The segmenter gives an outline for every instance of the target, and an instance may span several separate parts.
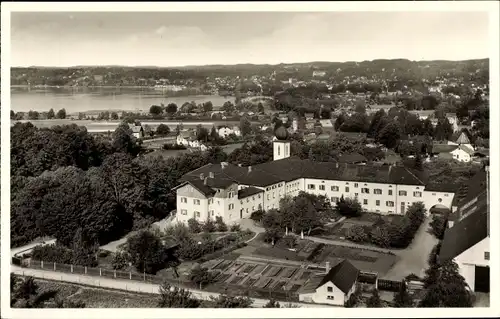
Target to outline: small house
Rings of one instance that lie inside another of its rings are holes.
[[[322,276],[314,276],[309,279],[299,292],[299,301],[342,306],[344,306],[345,303],[355,291],[357,279],[360,271],[347,260],[343,260],[330,270],[327,262],[326,274]]]
[[[134,137],[139,138],[143,138],[144,136],[144,130],[142,126],[140,125],[135,125],[131,127],[132,133]]]

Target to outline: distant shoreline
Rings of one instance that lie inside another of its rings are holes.
[[[52,88],[73,89],[97,88],[124,88],[145,89],[155,89],[155,87],[153,86],[138,86],[126,85],[128,86],[120,85],[108,85],[86,86],[66,86],[46,85],[12,85],[9,87],[14,88],[30,88],[37,89]],[[212,94],[201,94],[204,95],[214,95]],[[161,88],[157,89],[160,90]]]

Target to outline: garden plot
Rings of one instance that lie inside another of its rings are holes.
[[[268,265],[257,265],[250,273],[251,276],[260,276],[263,270],[265,270]]]
[[[283,278],[291,278],[293,275],[297,270],[298,269],[290,268],[283,268],[282,272],[280,273],[280,277]]]
[[[224,261],[220,263],[212,269],[223,271],[224,271],[234,262],[229,260],[224,260]]]
[[[285,289],[283,287],[285,286],[287,282],[283,281],[277,281],[277,282],[272,288],[275,290],[281,290]]]
[[[237,271],[243,264],[237,262],[233,264],[229,267],[228,267],[226,271],[230,272],[231,273],[236,273]]]
[[[222,259],[213,259],[215,260],[210,260],[204,263],[203,266],[204,267],[210,270],[213,269],[223,262],[225,261]]]
[[[257,268],[258,265],[248,264],[244,264],[244,266],[239,269],[238,272],[239,273],[248,275],[249,274],[256,268]]]
[[[272,267],[263,274],[267,277],[273,277],[277,275],[281,270],[281,267],[275,266]]]
[[[257,282],[254,286],[258,288],[263,288],[267,286],[272,280],[272,279],[267,277],[263,277],[262,279]]]
[[[244,283],[245,286],[250,287],[254,285],[258,280],[257,278],[251,278],[251,277],[247,279]]]

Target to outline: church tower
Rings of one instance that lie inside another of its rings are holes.
[[[290,157],[290,142],[288,139],[288,132],[284,126],[280,126],[275,132],[276,140],[273,141],[273,159],[274,161],[284,159]]]

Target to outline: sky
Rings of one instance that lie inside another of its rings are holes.
[[[317,61],[358,61],[378,59],[404,58],[412,60],[461,60],[489,57],[488,15],[483,12],[295,12],[89,12],[13,12],[11,16],[11,66],[66,66],[89,65],[164,66],[252,63],[263,64],[295,63]]]

